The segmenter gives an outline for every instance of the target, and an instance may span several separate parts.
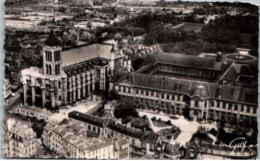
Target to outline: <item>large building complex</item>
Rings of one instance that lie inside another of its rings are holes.
[[[107,91],[109,83],[108,84],[109,79],[115,68],[121,65],[126,66],[122,54],[118,51],[116,43],[112,40],[107,42],[90,44],[62,50],[58,39],[55,35],[52,30],[43,48],[43,68],[33,67],[22,70],[23,96],[23,101],[25,105],[31,105],[49,109],[54,109],[63,105],[72,104],[80,100],[90,98],[92,91],[98,90]]]
[[[257,111],[258,107],[257,98],[258,94],[257,89],[254,84],[256,79],[250,70],[253,70],[250,64],[243,64],[232,61],[226,61],[220,57],[214,58],[190,56],[168,53],[157,53],[152,56],[152,62],[136,72],[118,72],[111,81],[111,90],[115,90],[121,97],[124,101],[135,102],[139,108],[147,109],[170,114],[183,114],[190,118],[202,120],[220,120],[229,122],[233,124],[238,123],[244,123],[244,125],[256,125],[257,121]],[[246,81],[242,81],[241,77],[247,77]]]

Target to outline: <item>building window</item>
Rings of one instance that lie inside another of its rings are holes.
[[[51,65],[46,65],[46,74],[51,75],[52,72]]]
[[[156,92],[156,97],[159,98],[159,94],[160,93]]]
[[[238,110],[238,106],[239,105],[235,104],[234,109],[236,112]]]
[[[195,107],[199,107],[199,101],[197,100],[195,100]]]
[[[232,104],[230,102],[228,105],[228,109],[231,110],[232,108]]]
[[[49,92],[50,90],[50,84],[46,84],[46,92]]]
[[[46,74],[49,74],[49,69],[47,63],[46,66]]]
[[[52,69],[50,64],[49,67],[49,75],[52,75]]]
[[[214,101],[212,99],[210,102],[211,107],[214,107]]]
[[[58,87],[60,90],[61,86],[61,81],[59,81],[58,83]]]
[[[225,110],[226,106],[226,103],[224,101],[223,103],[223,107]]]
[[[55,58],[55,62],[60,61],[60,51],[55,51],[54,54]]]
[[[247,106],[247,113],[250,113],[250,106]]]
[[[139,90],[137,88],[136,90],[136,94],[138,95],[139,94]]]
[[[162,99],[164,99],[164,93],[162,93],[161,96]]]
[[[56,65],[55,66],[55,73],[56,75],[60,74],[60,69],[59,71],[60,65],[58,64]]]
[[[244,105],[241,105],[241,110],[243,113],[244,109]]]
[[[46,55],[46,61],[51,61],[52,60],[51,55],[51,51],[45,51]]]

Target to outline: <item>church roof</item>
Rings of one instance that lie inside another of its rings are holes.
[[[110,53],[112,48],[112,44],[106,43],[93,43],[95,44],[91,44],[80,46],[62,51],[62,62],[64,66],[64,67],[76,64],[89,60],[97,58],[110,59],[111,59],[111,55]]]
[[[60,42],[56,36],[53,30],[52,29],[49,35],[49,36],[45,42],[45,45],[48,46],[54,47],[55,46],[60,46],[61,45]]]

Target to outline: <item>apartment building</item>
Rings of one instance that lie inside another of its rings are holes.
[[[129,158],[129,147],[128,140],[121,138],[107,138],[100,136],[100,137],[88,129],[83,123],[80,123],[73,121],[69,123],[61,123],[57,125],[50,123],[45,126],[43,133],[43,144],[48,148],[59,155],[67,158],[96,159],[124,159]]]
[[[3,153],[4,157],[11,158],[30,158],[37,155],[37,150],[36,146],[37,142],[36,135],[32,129],[26,125],[19,125],[18,123],[18,126],[15,126],[5,131],[4,138]]]

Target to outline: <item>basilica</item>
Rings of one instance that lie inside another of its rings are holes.
[[[117,48],[116,41],[110,40],[100,43],[94,43],[75,47],[67,49],[62,49],[59,41],[54,32],[52,30],[43,47],[43,64],[42,68],[32,67],[22,70],[23,98],[24,105],[30,105],[45,108],[52,110],[65,105],[71,104],[84,99],[92,99],[93,91],[107,91],[109,87],[109,79],[116,68],[126,68],[130,65],[129,62]]]

